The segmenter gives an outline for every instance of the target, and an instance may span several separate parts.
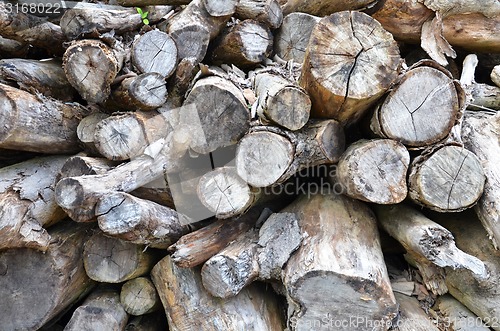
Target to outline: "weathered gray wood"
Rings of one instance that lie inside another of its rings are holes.
[[[167,33],[157,30],[152,30],[139,37],[138,39],[134,41],[131,51],[131,60],[134,66],[142,73],[151,73],[155,72],[160,74],[166,78],[170,77],[175,70],[177,63],[177,47],[173,39]]]
[[[0,243],[0,250],[11,248],[27,247],[47,251],[51,237],[45,229],[63,219],[66,215],[55,202],[54,190],[56,177],[66,161],[66,156],[52,156],[30,160],[0,169],[0,226],[0,235],[2,239]]]
[[[484,185],[484,192],[474,209],[487,232],[495,247],[500,247],[500,206],[498,202],[500,198],[500,171],[499,167],[500,161],[500,142],[498,138],[500,133],[500,113],[493,116],[483,116],[479,113],[468,113],[464,120],[462,133],[465,147],[476,155],[479,160],[487,180]]]
[[[239,143],[236,153],[236,166],[239,176],[250,185],[256,187],[264,187],[283,182],[302,169],[322,164],[334,163],[338,161],[345,146],[344,130],[336,120],[324,120],[322,121],[310,121],[305,127],[298,131],[292,132],[273,127],[257,126],[252,128]]]
[[[0,253],[0,294],[2,298],[2,308],[0,312],[0,322],[4,330],[37,330],[81,298],[93,287],[94,282],[86,275],[83,264],[83,244],[88,236],[89,226],[75,225],[69,221],[57,225],[49,230],[51,240],[46,253],[31,249],[10,249]]]
[[[75,153],[79,150],[76,132],[79,121],[91,111],[76,103],[68,104],[39,94],[35,95],[0,83],[0,121],[3,125],[0,129],[0,148],[51,154]]]
[[[64,329],[66,331],[97,330],[119,331],[124,329],[128,319],[128,315],[120,303],[120,296],[116,291],[110,290],[98,290],[87,297],[85,300],[74,312],[70,320]]]
[[[83,256],[83,260],[86,273],[92,279],[104,283],[120,283],[147,274],[157,261],[155,254],[150,250],[146,250],[144,246],[135,244],[115,238],[108,237],[99,231],[97,232],[85,242]]]
[[[394,293],[396,300],[399,305],[399,315],[397,321],[394,325],[395,326],[394,330],[401,331],[439,331],[440,329],[435,325],[433,320],[430,319],[428,314],[420,307],[420,303],[416,298],[402,294],[398,293]]]
[[[227,299],[221,299],[211,296],[203,287],[200,275],[199,269],[191,269],[179,268],[168,255],[158,263],[152,270],[152,279],[158,291],[167,315],[170,330],[174,331],[191,329],[195,324],[197,330],[207,331],[226,330],[267,330],[272,331],[283,330],[283,322],[275,297],[261,287],[252,286],[244,290],[235,297]]]
[[[26,91],[33,93],[39,92],[48,97],[52,97],[66,102],[73,101],[76,92],[69,83],[62,68],[61,61],[53,59],[40,61],[23,59],[2,59],[0,62],[0,82],[7,84],[12,85]]]
[[[443,140],[448,136],[458,117],[459,111],[464,108],[465,96],[463,91],[459,84],[453,80],[451,74],[435,63],[426,61],[412,66],[403,76],[401,80],[393,88],[382,104],[376,110],[371,119],[370,127],[373,132],[380,137],[393,139],[412,147],[419,147],[431,145]]]
[[[306,51],[313,28],[319,22],[320,18],[306,13],[295,12],[289,14],[284,17],[281,27],[276,31],[274,43],[274,50],[279,57],[286,61],[292,60],[298,63],[303,63]]]
[[[18,41],[0,36],[0,56],[3,58],[22,58],[26,56],[28,52],[29,45],[23,42]]]
[[[458,301],[450,295],[446,294],[437,298],[433,308],[436,311],[442,316],[443,324],[448,326],[457,331],[486,331],[491,330],[484,322]]]
[[[254,20],[247,19],[230,27],[222,32],[220,37],[216,39],[213,45],[213,50],[210,56],[211,61],[217,65],[229,63],[233,64],[241,68],[248,68],[253,67],[262,62],[271,54],[273,42],[273,37],[268,27]]]
[[[150,5],[173,5],[171,6],[184,5],[188,4],[193,0],[117,0],[117,3],[122,6],[127,7],[142,7]]]
[[[256,74],[253,80],[253,84],[254,90],[257,96],[257,112],[262,119],[281,126],[293,131],[301,129],[306,124],[309,119],[311,105],[311,101],[307,93],[295,83],[278,75],[264,72]]]
[[[185,59],[189,59],[193,62],[193,66],[197,66],[205,57],[207,52],[209,43],[211,38],[210,32],[206,28],[201,22],[194,20],[193,21],[184,25],[183,24],[175,25],[171,28],[159,26],[161,29],[166,31],[174,39],[178,49],[178,57],[181,61]]]
[[[374,206],[377,216],[377,218],[383,229],[400,242],[420,270],[425,268],[427,264],[432,263],[440,268],[449,267],[453,269],[467,269],[479,277],[485,277],[487,274],[487,269],[483,262],[473,256],[467,254],[456,247],[453,236],[448,230],[424,216],[422,213],[410,207],[404,205],[384,206]],[[448,290],[441,287],[433,287],[433,281],[427,279],[425,271],[421,271],[425,286],[435,294],[444,294],[443,291]]]
[[[500,65],[498,65],[494,67],[490,75],[491,80],[499,87],[500,87]]]
[[[81,120],[77,127],[77,137],[80,142],[83,149],[88,153],[92,155],[101,155],[95,145],[95,133],[96,127],[101,120],[103,120],[109,116],[108,114],[99,112],[95,112],[87,116]]]
[[[303,0],[288,0],[283,8],[284,13],[287,14],[294,12],[302,12],[314,15],[323,16],[329,15],[333,13],[348,10],[354,10],[361,9],[370,5],[377,2],[373,0],[344,0],[340,1],[318,0],[313,1]]]
[[[406,148],[400,143],[396,141],[388,139],[374,139],[372,140],[361,140],[350,145],[341,157],[335,175],[338,182],[342,187],[346,195],[360,200],[382,204],[392,204],[401,202],[406,198],[407,192],[406,177],[410,160],[410,156]]]
[[[312,113],[315,117],[332,118],[336,119],[344,125],[348,125],[358,120],[370,106],[382,96],[397,78],[400,62],[399,50],[391,34],[384,30],[379,23],[367,15],[359,12],[349,12],[345,11],[323,18],[313,29],[305,57],[300,83],[309,93],[313,104]],[[365,77],[371,77],[368,82]]]
[[[93,39],[75,41],[67,48],[63,58],[64,64],[64,68],[67,78],[70,83],[84,99],[90,102],[97,103],[103,102],[109,97],[111,90],[111,85],[122,67],[124,58],[123,49],[112,48],[101,41]]]
[[[350,320],[375,321],[387,325],[397,314],[397,305],[390,284],[389,278],[380,246],[379,236],[374,215],[368,208],[360,202],[341,195],[332,194],[303,195],[283,211],[293,212],[298,216],[300,229],[305,236],[299,249],[290,257],[284,269],[283,282],[286,288],[289,306],[288,315],[288,325],[291,330],[311,330],[311,326],[327,316],[327,322]],[[361,323],[351,329],[362,330],[373,330],[369,323]]]
[[[107,235],[137,244],[141,244],[160,248],[166,248],[190,231],[189,225],[192,221],[172,209],[148,200],[144,200],[123,192],[114,192],[101,196],[96,205],[95,211],[100,229]]]
[[[248,19],[253,19],[262,23],[273,29],[279,28],[283,20],[283,14],[280,5],[277,0],[241,0],[237,3],[236,8],[235,17],[243,20]]]
[[[129,314],[135,316],[143,315],[151,313],[161,308],[161,302],[155,287],[149,278],[143,277],[139,277],[128,281],[122,286],[120,294],[120,301],[125,311]]]
[[[481,163],[473,153],[462,147],[450,145],[441,145],[429,149],[413,160],[410,166],[408,185],[409,191],[409,197],[416,203],[433,210],[444,212],[457,212],[474,206],[483,193],[485,182],[485,176]]]

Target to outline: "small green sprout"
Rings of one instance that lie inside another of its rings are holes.
[[[142,8],[136,7],[137,12],[140,14],[142,21],[145,25],[149,25],[149,21],[147,17],[148,16],[148,12],[143,12]]]

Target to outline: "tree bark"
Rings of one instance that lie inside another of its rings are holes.
[[[22,59],[4,59],[0,61],[0,82],[10,85],[35,94],[39,92],[48,97],[52,97],[66,102],[73,101],[76,92],[69,83],[62,68],[61,62],[55,59],[42,61]]]
[[[396,205],[392,206],[374,206],[377,217],[384,230],[388,232],[391,236],[400,242],[417,266],[424,268],[430,263],[442,268],[447,267],[454,269],[467,269],[479,277],[485,277],[487,273],[486,267],[483,262],[473,256],[467,254],[457,248],[452,234],[445,228],[427,218],[422,214],[413,208],[402,205]],[[445,288],[433,286],[435,280],[427,279],[425,269],[421,271],[423,277],[424,283],[429,290],[438,295],[444,294]],[[437,283],[445,282],[443,279]]]
[[[254,90],[257,96],[257,112],[262,119],[278,125],[292,131],[299,130],[306,124],[309,119],[311,105],[311,101],[307,93],[295,83],[275,74],[267,73],[259,73],[254,77],[253,84]]]
[[[151,201],[138,198],[123,192],[114,192],[102,196],[97,203],[95,210],[99,226],[106,235],[128,241],[135,244],[139,244],[151,246],[158,248],[166,248],[175,242],[182,236],[191,231],[189,225],[192,221],[179,214],[174,210]]]
[[[0,36],[0,56],[3,58],[21,58],[26,56],[28,52],[29,45],[23,42],[18,41]]]
[[[311,121],[301,130],[294,132],[285,131],[274,127],[257,126],[252,128],[239,143],[236,153],[236,166],[239,176],[250,185],[254,187],[265,187],[282,183],[302,169],[322,164],[336,163],[344,150],[345,144],[344,130],[336,120],[324,120],[322,121]]]
[[[45,97],[39,94],[35,95],[0,83],[0,99],[2,103],[0,110],[0,122],[4,124],[0,130],[0,148],[51,154],[62,154],[73,153],[79,151],[76,129],[81,118],[88,114],[89,110],[78,104],[66,104],[61,101]]]
[[[117,292],[110,290],[99,290],[100,289],[90,295],[74,312],[70,320],[64,329],[66,331],[99,330],[120,331],[124,329],[127,323],[128,315],[120,303],[120,297]]]
[[[169,329],[173,331],[188,330],[196,325],[197,330],[205,331],[226,330],[267,330],[272,331],[283,330],[283,323],[276,299],[261,287],[252,286],[242,291],[238,296],[223,300],[213,297],[203,288],[199,270],[180,268],[174,264],[171,258],[167,256],[156,265],[152,272],[153,282],[157,288],[169,321]]]
[[[283,10],[285,14],[289,14],[293,12],[302,12],[313,15],[322,16],[326,16],[338,12],[348,10],[356,10],[364,8],[369,6],[378,1],[371,0],[346,0],[340,1],[318,0],[313,1],[303,0],[288,0],[284,6]]]
[[[423,61],[413,66],[405,73],[403,77],[391,91],[380,106],[376,110],[371,119],[370,129],[379,137],[393,139],[412,147],[422,147],[431,145],[446,139],[456,122],[460,112],[465,108],[465,94],[459,83],[453,80],[451,74],[436,63],[428,61]],[[437,113],[435,109],[441,109]]]
[[[96,112],[87,116],[81,120],[77,127],[77,136],[83,149],[90,155],[102,156],[98,150],[95,145],[95,133],[96,127],[98,123],[108,117],[110,116],[104,113]]]
[[[440,331],[440,330],[429,317],[424,310],[420,307],[420,303],[416,298],[402,294],[398,293],[394,293],[396,300],[399,305],[399,315],[396,326],[394,330],[399,331]]]
[[[84,250],[83,261],[87,275],[93,280],[104,283],[120,283],[147,274],[157,261],[155,253],[150,250],[146,250],[143,245],[138,245],[115,238],[108,237],[100,232],[96,232],[91,238],[87,240],[84,246]]]
[[[277,55],[284,60],[287,61],[293,60],[294,62],[302,64],[304,61],[306,51],[312,31],[315,25],[320,21],[320,17],[315,16],[304,13],[295,12],[289,14],[284,17],[281,27],[276,31],[274,43],[274,49]]]
[[[124,58],[123,49],[119,49],[111,48],[101,41],[92,39],[75,41],[67,48],[63,58],[64,64],[64,68],[67,78],[70,83],[87,102],[98,103],[104,102],[109,96],[111,91],[111,85],[122,67]],[[70,9],[65,15],[71,11]]]
[[[54,190],[56,177],[66,160],[65,156],[53,156],[42,158],[34,159],[0,169],[0,213],[0,235],[3,239],[0,243],[0,250],[11,248],[27,247],[45,251],[49,248],[50,240],[50,234],[44,229],[63,219],[66,215],[55,202]]]
[[[0,294],[2,298],[2,308],[0,312],[0,323],[5,330],[37,330],[50,320],[54,318],[85,295],[93,287],[94,282],[86,275],[82,261],[83,244],[88,235],[89,226],[76,225],[70,221],[68,221],[49,230],[51,238],[49,246],[45,253],[30,249],[11,249],[0,253]]]
[[[366,110],[378,100],[397,79],[401,59],[398,47],[391,34],[384,30],[380,24],[366,14],[346,11],[323,18],[313,29],[305,57],[300,83],[309,93],[313,104],[312,113],[315,117],[332,118],[336,119],[344,125],[348,125],[359,120]],[[366,80],[367,74],[371,77],[370,82]]]
[[[274,0],[240,0],[236,7],[235,17],[243,20],[248,19],[253,19],[266,25],[271,29],[279,28],[282,23],[283,19],[283,15],[282,10],[278,1]]]
[[[134,66],[142,73],[158,73],[167,78],[173,74],[177,65],[177,47],[174,40],[167,33],[157,30],[152,30],[139,37],[132,45],[131,56],[131,60]]]
[[[500,164],[500,143],[498,139],[500,131],[500,113],[492,117],[485,116],[478,113],[470,114],[468,113],[464,120],[463,130],[462,130],[465,147],[476,155],[484,171],[486,177],[486,181],[484,185],[484,192],[475,208],[477,214],[494,245],[497,249],[500,245],[500,204],[497,202],[500,201],[500,170],[498,165]]]
[[[120,294],[120,301],[123,308],[128,314],[135,316],[143,315],[151,313],[160,309],[161,305],[160,299],[156,290],[156,289],[150,279],[145,277],[139,277],[128,281],[123,285]]]
[[[336,194],[303,196],[283,211],[293,212],[297,215],[302,233],[308,235],[304,237],[301,247],[291,256],[284,269],[283,282],[287,291],[287,299],[289,304],[288,319],[291,330],[311,330],[312,325],[318,325],[318,321],[323,321],[327,327],[336,321],[350,321],[359,319],[364,321],[354,328],[348,327],[344,329],[374,330],[370,322],[386,325],[396,316],[397,306],[391,287],[380,245],[378,232],[374,215],[367,207],[360,202],[341,195]]]
[[[454,330],[481,331],[487,331],[491,330],[488,326],[467,308],[449,294],[437,297],[433,309],[441,315],[445,325],[450,327]]]
[[[381,204],[394,204],[403,201],[407,195],[407,189],[406,178],[410,160],[410,156],[406,148],[400,143],[396,141],[388,139],[376,139],[372,140],[362,140],[350,145],[340,159],[338,165],[336,173],[337,179],[342,186],[346,195],[361,200]]]
[[[485,176],[481,163],[473,153],[462,147],[451,145],[440,145],[428,149],[412,161],[410,168],[408,184],[409,190],[409,196],[411,200],[420,205],[436,211],[445,212],[458,212],[471,207],[475,205],[483,193],[485,182]]]
[[[254,67],[265,60],[271,54],[273,43],[273,37],[268,27],[254,20],[248,19],[236,24],[222,32],[219,38],[214,41],[213,48],[210,57],[211,61],[217,65],[228,63],[233,64],[240,68],[249,68]]]

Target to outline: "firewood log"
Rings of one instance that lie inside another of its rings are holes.
[[[87,116],[81,120],[77,127],[77,137],[80,142],[82,147],[88,154],[100,156],[100,152],[98,150],[95,145],[95,129],[98,123],[108,117],[110,115],[103,113],[99,112],[95,112]]]
[[[23,59],[4,59],[0,61],[0,79],[4,84],[13,85],[9,83],[14,83],[13,87],[18,87],[23,90],[33,93],[39,92],[48,97],[52,97],[67,102],[73,101],[76,92],[69,83],[62,68],[62,65],[60,61],[53,59],[40,61]]]
[[[311,105],[311,101],[307,93],[295,83],[280,76],[266,72],[256,74],[253,80],[253,85],[257,98],[257,112],[261,118],[272,123],[293,131],[301,129],[306,124],[309,119]]]
[[[76,176],[89,175],[101,174],[105,173],[110,170],[114,167],[117,166],[117,162],[116,162],[103,158],[88,157],[83,154],[81,155],[76,155],[67,159],[60,170],[55,182],[57,183],[60,180],[67,177],[72,177]]]
[[[144,24],[140,15],[135,8],[125,8],[118,6],[111,6],[99,4],[92,4],[92,5],[79,8],[78,7],[67,10],[61,18],[60,23],[62,31],[67,38],[71,40],[83,37],[98,37],[99,35],[113,30],[115,33],[120,34],[129,31],[137,30]],[[151,25],[156,23],[173,9],[171,6],[150,6],[145,9],[148,13],[147,17]]]
[[[157,261],[156,254],[149,249],[147,251],[144,246],[135,244],[115,238],[108,237],[99,231],[97,232],[85,242],[83,256],[83,261],[87,275],[93,280],[104,283],[120,283],[147,274]]]
[[[122,286],[120,294],[120,301],[123,307],[128,314],[135,316],[151,313],[161,308],[161,303],[157,292],[153,284],[149,278],[143,277],[139,277],[128,281]]]
[[[0,243],[0,250],[8,248],[26,247],[38,249],[44,251],[48,249],[50,242],[50,237],[45,228],[56,223],[66,217],[65,213],[59,208],[55,202],[54,190],[56,177],[66,160],[65,156],[52,156],[30,160],[0,169],[0,213],[0,235],[2,239]]]
[[[500,65],[498,65],[494,67],[490,75],[491,80],[499,87],[500,87]]]
[[[484,186],[484,192],[475,208],[477,214],[493,243],[496,248],[500,247],[500,227],[499,223],[500,215],[500,206],[498,202],[500,198],[500,193],[499,189],[500,183],[500,171],[499,167],[500,161],[500,142],[498,138],[500,131],[500,113],[492,117],[482,115],[479,113],[467,113],[463,126],[463,136],[465,147],[476,155],[480,162],[486,178]]]
[[[500,48],[500,37],[496,32],[499,28],[500,24],[498,4],[493,1],[470,1],[466,3],[453,1],[421,1],[399,0],[387,0],[379,7],[375,7],[372,17],[381,23],[384,28],[394,35],[394,39],[410,43],[420,43],[421,34],[424,23],[433,19],[435,11],[444,13],[442,21],[442,31],[436,30],[450,45],[473,51],[498,52]],[[469,28],[464,29],[465,25]]]
[[[406,148],[400,143],[394,140],[386,139],[376,139],[372,140],[362,140],[350,145],[341,157],[339,161],[336,173],[337,180],[342,186],[346,195],[361,200],[381,204],[394,204],[403,201],[407,195],[407,191],[406,177],[410,161],[410,155]]]
[[[157,30],[152,30],[139,37],[138,39],[134,41],[131,51],[131,60],[134,66],[142,73],[151,73],[155,72],[160,74],[166,78],[170,77],[175,70],[177,63],[177,47],[173,39],[167,33]]]
[[[181,5],[185,5],[189,4],[192,0],[117,0],[117,3],[122,6],[127,7],[142,7],[152,5],[169,5],[174,6]]]
[[[124,53],[122,48],[111,48],[101,41],[91,39],[75,41],[67,48],[63,58],[64,64],[64,70],[69,82],[79,93],[83,98],[89,102],[98,103],[103,102],[109,97],[111,90],[111,85],[123,64]]]
[[[17,10],[14,6],[10,7],[14,3],[2,2],[0,5],[0,35],[5,38],[11,39],[19,42],[32,45],[36,47],[45,49],[52,55],[60,56],[64,52],[63,43],[66,39],[59,25],[50,22],[45,18],[39,17],[22,12],[21,7]]]
[[[156,72],[151,72],[123,79],[118,87],[112,90],[111,95],[105,104],[106,109],[133,111],[138,110],[146,111],[157,109],[165,103],[168,96],[165,77]]]
[[[279,3],[275,0],[241,0],[237,3],[236,8],[235,17],[243,20],[248,19],[253,19],[262,23],[266,25],[271,29],[279,28],[281,24],[283,19],[283,15],[282,10]]]
[[[0,56],[3,58],[21,58],[26,56],[28,52],[29,45],[25,43],[2,37],[0,34]]]
[[[307,13],[313,15],[322,16],[326,16],[331,14],[337,12],[348,10],[355,10],[364,8],[377,2],[372,0],[354,0],[340,1],[318,0],[313,1],[303,0],[288,0],[283,8],[284,13],[287,14],[294,12],[302,12]]]
[[[76,131],[79,121],[91,111],[76,103],[68,104],[39,94],[35,95],[0,83],[0,99],[3,105],[0,109],[0,119],[3,124],[0,130],[0,148],[21,150],[42,153],[56,154],[73,153],[79,151],[78,142]]]
[[[336,120],[324,120],[322,121],[311,121],[301,130],[292,132],[273,127],[253,127],[238,144],[235,161],[238,175],[250,185],[256,187],[264,187],[276,184],[282,183],[299,171],[306,168],[322,164],[334,163],[338,161],[344,149],[345,143],[344,130]]]
[[[481,278],[466,270],[459,269],[455,270],[447,268],[445,278],[449,293],[495,330],[500,330],[500,325],[497,323],[500,318],[500,312],[498,308],[500,304],[498,294],[499,289],[498,280],[500,269],[500,255],[499,251],[495,249],[491,242],[487,240],[488,235],[473,211],[471,210],[462,213],[446,214],[436,213],[432,218],[451,231],[454,237],[458,248],[471,255],[475,256],[486,264],[488,274],[486,278]],[[466,329],[469,330],[469,324]]]
[[[199,80],[195,84],[184,102],[185,107],[191,105],[195,107],[194,114],[199,118],[189,118],[190,122],[199,123],[199,128],[194,127],[191,133],[192,142],[190,146],[195,152],[202,154],[207,154],[220,148],[236,144],[239,139],[243,136],[250,126],[250,114],[245,100],[242,91],[228,80],[215,76],[210,76]]]
[[[419,147],[431,145],[443,140],[448,136],[458,117],[459,111],[464,108],[465,95],[459,83],[452,79],[451,74],[435,62],[423,61],[413,66],[405,73],[400,81],[396,84],[380,106],[376,110],[371,119],[370,128],[378,137],[390,138],[412,147]],[[436,109],[441,110],[436,113]]]
[[[125,328],[129,316],[120,303],[120,296],[116,291],[110,290],[98,289],[86,298],[84,302],[74,311],[70,320],[64,329],[66,331],[97,330],[119,331]]]
[[[254,207],[247,213],[238,217],[226,220],[218,220],[205,227],[183,236],[176,243],[169,247],[169,250],[172,254],[172,260],[178,266],[182,268],[191,268],[201,264],[220,251],[224,248],[231,242],[250,229],[259,221],[265,220],[269,215],[266,210],[262,211],[264,208]]]
[[[185,95],[189,88],[193,78],[196,74],[199,68],[198,65],[201,60],[197,60],[194,58],[185,57],[180,60],[175,72],[172,77],[168,80],[167,84],[167,88],[169,93],[167,101],[158,111],[162,113],[170,111],[177,108],[181,107],[185,99]]]
[[[393,293],[399,306],[399,316],[396,324],[389,323],[383,326],[395,326],[397,331],[441,331],[436,325],[433,320],[430,319],[428,314],[422,309],[418,300],[413,297],[398,293]]]
[[[88,235],[89,226],[76,225],[69,221],[57,225],[49,230],[51,238],[49,246],[45,253],[30,249],[11,249],[0,253],[0,294],[2,298],[2,308],[0,312],[0,322],[4,330],[37,330],[46,323],[84,296],[93,287],[94,282],[86,275],[83,264],[83,245]]]
[[[189,225],[192,221],[172,209],[148,200],[144,200],[123,192],[114,192],[101,196],[96,205],[95,211],[100,229],[107,235],[137,244],[149,245],[158,248],[166,248],[190,231]]]
[[[273,37],[268,27],[254,20],[248,19],[234,25],[225,30],[221,33],[220,37],[215,40],[213,45],[213,49],[210,56],[210,60],[217,65],[228,63],[233,64],[240,68],[249,68],[254,67],[258,64],[263,62],[271,53],[273,44]]]
[[[485,175],[481,164],[476,155],[462,147],[450,145],[440,145],[428,149],[412,161],[410,167],[408,183],[409,193],[411,200],[420,205],[436,211],[447,212],[455,212],[462,211],[475,205],[483,193],[485,182]]]
[[[152,270],[152,279],[157,289],[166,312],[170,330],[174,331],[181,330],[188,330],[195,325],[197,330],[208,331],[223,330],[267,330],[272,331],[283,330],[283,321],[275,298],[262,287],[252,286],[242,291],[238,296],[227,299],[213,298],[203,287],[201,280],[199,269],[193,269],[179,268],[168,255],[158,263]]]
[[[300,79],[300,83],[309,93],[313,104],[312,115],[319,117],[336,119],[344,125],[348,125],[358,120],[371,105],[379,99],[396,80],[401,60],[398,47],[391,34],[384,30],[378,22],[363,13],[345,11],[323,18],[314,28],[308,46]],[[371,77],[369,81],[365,80],[367,76]]]
[[[292,60],[298,63],[303,63],[308,43],[312,32],[315,25],[319,22],[320,18],[309,14],[296,12],[297,13],[290,13],[284,17],[281,27],[276,31],[274,43],[274,50],[279,57],[286,61]]]
[[[442,316],[443,324],[450,327],[454,330],[483,331],[491,330],[484,322],[458,301],[450,295],[446,294],[437,298],[433,308],[437,312]]]
[[[271,215],[264,223],[259,231],[251,230],[234,241],[228,246],[206,261],[202,268],[201,274],[204,287],[212,296],[226,298],[237,295],[243,288],[255,280],[271,281],[276,280],[281,280],[282,269],[294,251],[299,248],[302,240],[302,234],[299,228],[297,217],[292,213],[277,213]]]
[[[163,331],[168,328],[167,321],[165,314],[162,310],[161,312],[157,312],[145,315],[138,316],[131,319],[127,325],[124,331]]]
[[[485,277],[487,273],[485,264],[475,257],[467,254],[457,248],[455,244],[453,236],[448,230],[424,216],[422,213],[410,207],[404,205],[384,206],[374,206],[379,222],[384,230],[401,243],[416,265],[418,269],[423,269],[430,263],[442,268],[447,267],[454,269],[467,269],[479,277]],[[447,291],[446,286],[434,286],[435,283],[440,284],[444,279],[438,280],[428,279],[425,270],[421,272],[424,283],[429,290],[438,295],[442,294]]]
[[[375,321],[379,323],[388,323],[396,316],[397,308],[381,249],[375,216],[362,202],[333,193],[325,195],[318,194],[309,196],[303,195],[283,211],[295,213],[299,219],[299,227],[305,236],[299,249],[290,257],[283,271],[283,282],[286,288],[289,306],[288,319],[290,330],[311,330],[310,326],[322,319],[327,323],[338,321],[350,321],[359,319],[363,321]],[[355,330],[373,330],[369,323],[360,323]]]

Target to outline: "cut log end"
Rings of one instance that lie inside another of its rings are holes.
[[[57,203],[61,208],[66,209],[76,209],[84,203],[85,195],[84,189],[77,179],[71,178],[65,178],[60,180],[56,186],[55,195]]]
[[[149,73],[156,72],[167,78],[174,72],[177,64],[177,46],[173,39],[166,33],[156,30],[152,30],[141,36],[134,44],[132,48],[131,59],[135,67],[142,73]]]

